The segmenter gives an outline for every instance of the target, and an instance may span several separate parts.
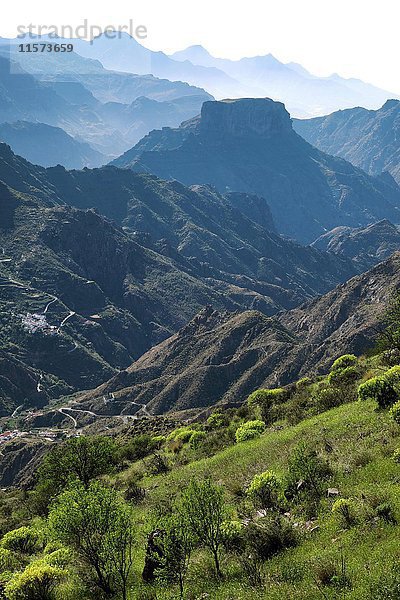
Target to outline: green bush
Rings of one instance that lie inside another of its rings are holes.
[[[252,421],[248,421],[244,423],[237,429],[235,434],[236,442],[240,443],[245,441],[259,437],[263,433],[265,429],[265,423],[260,420],[254,420]]]
[[[273,422],[273,409],[274,405],[283,403],[288,397],[288,391],[282,388],[277,388],[275,389],[259,389],[250,394],[247,400],[248,406],[252,408],[257,407],[259,408],[261,418],[267,423]]]
[[[184,426],[186,427],[181,427],[171,432],[167,437],[167,442],[180,442],[184,444],[188,442],[191,436],[196,429],[193,427]]]
[[[328,463],[321,457],[320,457],[315,449],[311,448],[305,443],[301,442],[293,450],[289,457],[288,466],[287,480],[285,493],[288,498],[292,498],[297,495],[306,493],[317,499],[322,495],[323,491],[322,482],[332,473]]]
[[[24,526],[6,533],[0,543],[0,547],[16,552],[20,552],[24,554],[33,554],[38,548],[39,540],[39,536],[37,531],[31,527]]]
[[[66,571],[57,567],[47,564],[42,561],[38,561],[31,564],[22,572],[15,575],[5,586],[5,592],[7,600],[53,600],[55,596],[55,592],[57,587],[67,575]]]
[[[337,500],[333,503],[332,509],[332,513],[338,517],[340,523],[348,527],[352,526],[356,522],[355,511],[355,507],[354,502],[350,499],[346,499],[342,498]]]
[[[224,521],[221,525],[221,529],[222,543],[226,551],[236,553],[242,549],[243,545],[243,539],[244,525],[240,521],[233,520],[229,521]]]
[[[206,433],[202,431],[193,431],[189,439],[189,445],[192,449],[196,450],[200,447],[207,437]]]
[[[226,424],[226,420],[224,415],[223,414],[218,412],[213,412],[208,418],[206,422],[207,427],[211,429],[218,429],[222,427]]]
[[[293,529],[289,522],[285,519],[279,516],[272,516],[260,520],[255,523],[249,523],[244,529],[244,540],[246,547],[246,552],[252,552],[259,558],[264,561],[268,559],[287,548],[295,546],[297,542],[297,538]]]
[[[147,456],[153,452],[158,446],[158,442],[148,434],[144,434],[140,435],[133,436],[128,442],[121,445],[118,452],[120,460],[126,460],[134,462]]]
[[[11,550],[1,547],[0,550],[0,572],[7,571],[13,571],[21,567],[21,560],[17,553]]]
[[[330,372],[333,372],[338,370],[342,370],[349,367],[354,367],[356,366],[358,361],[356,356],[353,354],[345,354],[335,360],[331,367]]]
[[[397,399],[397,394],[393,386],[387,381],[385,376],[378,376],[372,378],[361,384],[358,388],[358,398],[361,400],[373,399],[377,402],[379,407],[383,409],[393,405]]]
[[[349,366],[342,369],[338,369],[330,372],[328,376],[328,383],[331,385],[343,385],[349,382],[354,381],[359,377],[359,372],[356,366]]]
[[[384,373],[384,377],[386,381],[394,387],[400,383],[400,366],[396,365],[389,369]]]
[[[271,471],[267,471],[255,476],[252,481],[246,492],[249,498],[251,498],[255,505],[257,505],[263,508],[275,508],[278,504],[278,500],[281,489],[281,483],[276,474]]]
[[[390,415],[395,422],[399,424],[400,424],[400,401],[397,401],[392,407],[390,410]]]

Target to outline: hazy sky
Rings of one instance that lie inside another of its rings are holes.
[[[66,24],[76,26],[86,18],[93,24],[101,26],[127,24],[129,19],[148,27],[148,38],[141,43],[153,49],[172,52],[192,44],[201,44],[216,56],[234,58],[271,53],[284,62],[297,61],[317,75],[327,75],[336,72],[346,77],[355,76],[400,94],[399,40],[400,0],[248,0],[244,1],[226,0],[202,0],[195,2],[188,0],[115,0],[103,3],[98,0],[69,0],[62,2],[51,0],[16,0],[1,10],[0,36],[15,37],[17,25],[38,24]]]

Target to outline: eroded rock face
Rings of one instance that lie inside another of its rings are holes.
[[[292,128],[290,116],[282,103],[273,101],[269,99],[240,99],[238,100],[228,100],[221,102],[213,101],[205,102],[202,107],[200,126],[199,130],[201,134],[217,137],[227,135],[237,137],[243,137],[258,136],[266,138],[291,132]]]

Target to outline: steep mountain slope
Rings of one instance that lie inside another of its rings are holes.
[[[137,240],[153,250],[167,255],[200,278],[212,278],[219,281],[220,285],[233,284],[239,293],[253,291],[248,298],[269,312],[279,307],[292,307],[303,299],[326,291],[355,273],[353,265],[348,261],[285,240],[276,234],[268,205],[260,198],[237,194],[222,195],[202,185],[189,189],[177,182],[164,182],[151,175],[139,175],[129,170],[119,170],[113,167],[80,171],[67,171],[61,167],[40,169],[15,156],[6,145],[0,146],[0,180],[22,192],[38,194],[40,198],[48,198],[80,208],[94,208],[135,234]],[[247,216],[251,210],[258,224]],[[37,186],[45,192],[36,191]],[[265,298],[270,298],[266,305]]]
[[[372,175],[377,175],[385,171],[391,173],[395,180],[400,184],[400,100],[389,100],[378,110],[367,110],[363,108],[357,108],[336,112],[327,116],[314,119],[302,120],[293,120],[294,130],[310,143],[320,149],[331,154],[339,156],[360,167]]]
[[[376,223],[372,224],[365,228],[360,228],[354,229],[346,227],[338,227],[323,235],[314,242],[312,246],[320,249],[326,251],[350,258],[359,265],[361,269],[367,269],[387,258],[396,251],[400,250],[400,233],[399,228],[386,220]]]
[[[115,161],[114,165],[152,173],[167,179],[175,178],[186,184],[210,183],[222,192],[233,190],[256,194],[266,198],[270,206],[278,231],[307,243],[334,227],[342,225],[357,227],[384,218],[399,223],[400,189],[395,183],[373,178],[341,159],[331,157],[312,147],[293,131],[289,115],[282,104],[266,99],[242,99],[237,101],[207,102],[203,104],[201,118],[183,125],[179,133],[166,129],[162,133],[154,132],[130,151]]]
[[[325,114],[341,108],[349,108],[355,106],[365,106],[369,108],[376,108],[390,97],[395,97],[391,93],[356,79],[345,79],[336,74],[329,77],[318,77],[313,75],[301,66],[295,63],[284,64],[270,54],[263,56],[247,57],[236,61],[232,60],[216,58],[201,46],[192,46],[184,50],[173,54],[172,58],[210,68],[212,67],[222,70],[230,76],[253,90],[252,96],[259,97],[267,96],[284,102],[292,114],[296,116],[311,116]],[[222,94],[213,94],[220,98]],[[240,97],[238,92],[234,97]]]
[[[354,278],[320,298],[295,309],[271,318],[254,311],[237,314],[222,313],[209,307],[176,334],[144,355],[128,369],[118,374],[101,387],[82,396],[80,402],[87,407],[96,407],[105,393],[113,394],[120,406],[127,406],[130,401],[145,404],[150,412],[159,413],[170,410],[209,406],[219,402],[240,402],[255,389],[266,386],[272,387],[292,382],[301,376],[326,369],[337,356],[346,352],[361,353],[369,347],[375,337],[379,316],[392,292],[400,288],[400,254],[398,253],[370,271]]]
[[[349,260],[311,248],[303,248],[266,229],[261,223],[274,229],[266,201],[235,193],[224,197],[208,188],[189,189],[178,183],[161,181],[154,177],[111,168],[68,172],[61,167],[46,169],[33,165],[13,154],[8,146],[1,144],[0,149],[0,342],[6,358],[4,364],[21,373],[16,382],[5,381],[0,394],[3,410],[14,410],[17,399],[26,398],[29,405],[45,404],[48,398],[96,386],[182,326],[203,307],[211,303],[218,309],[240,310],[254,308],[268,314],[292,307],[346,279],[355,272]],[[93,205],[126,226],[124,230],[89,209]],[[252,211],[261,224],[256,224],[239,209]],[[80,207],[72,208],[67,201]]]
[[[67,134],[63,129],[40,123],[33,123],[25,121],[16,121],[18,122],[0,124],[0,140],[5,142],[13,148],[14,152],[24,157],[32,163],[41,165],[46,167],[61,164],[69,169],[80,169],[84,167],[96,167],[108,162],[107,157],[96,151],[87,144],[79,142]]]

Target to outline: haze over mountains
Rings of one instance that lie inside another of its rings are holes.
[[[400,189],[393,180],[387,181],[383,178],[374,178],[344,160],[323,153],[310,145],[294,132],[289,114],[283,105],[268,99],[241,99],[236,101],[208,102],[203,104],[201,117],[184,124],[177,130],[166,129],[152,132],[135,147],[113,162],[118,167],[129,167],[139,172],[151,172],[162,178],[178,180],[185,184],[213,184],[221,193],[232,190],[260,195],[268,201],[278,231],[302,242],[308,243],[332,228],[341,225],[356,227],[386,218],[395,223],[399,223]]]
[[[151,75],[141,76],[106,71],[99,62],[83,58],[73,53],[64,55],[61,65],[55,56],[35,55],[35,61],[29,60],[14,49],[0,44],[0,124],[5,123],[18,130],[18,142],[9,130],[2,139],[16,144],[15,149],[27,158],[36,158],[43,166],[58,164],[52,150],[56,134],[66,150],[73,143],[60,133],[41,126],[39,147],[33,157],[28,135],[23,140],[21,129],[17,122],[48,125],[59,128],[75,140],[75,149],[85,167],[104,163],[129,148],[153,128],[167,125],[178,126],[182,121],[199,113],[203,102],[212,97],[202,89],[192,87],[185,83],[157,79]],[[79,166],[71,163],[70,153],[66,151],[65,158],[60,161],[65,167]],[[90,150],[77,147],[79,143],[90,144],[92,151],[92,158],[86,156]],[[93,163],[93,157],[97,152],[97,159]]]
[[[326,78],[314,76],[301,66],[295,63],[284,64],[270,54],[248,58],[235,61],[212,57],[202,46],[193,46],[169,56],[160,51],[156,52],[146,48],[125,32],[112,39],[104,34],[96,37],[91,44],[82,40],[74,41],[76,52],[88,58],[99,60],[105,68],[142,75],[150,73],[157,77],[188,82],[192,85],[203,88],[218,99],[246,97],[270,97],[285,103],[290,113],[298,117],[322,115],[341,108],[347,108],[360,105],[370,108],[376,108],[395,94],[355,79],[345,79],[336,74]]]

